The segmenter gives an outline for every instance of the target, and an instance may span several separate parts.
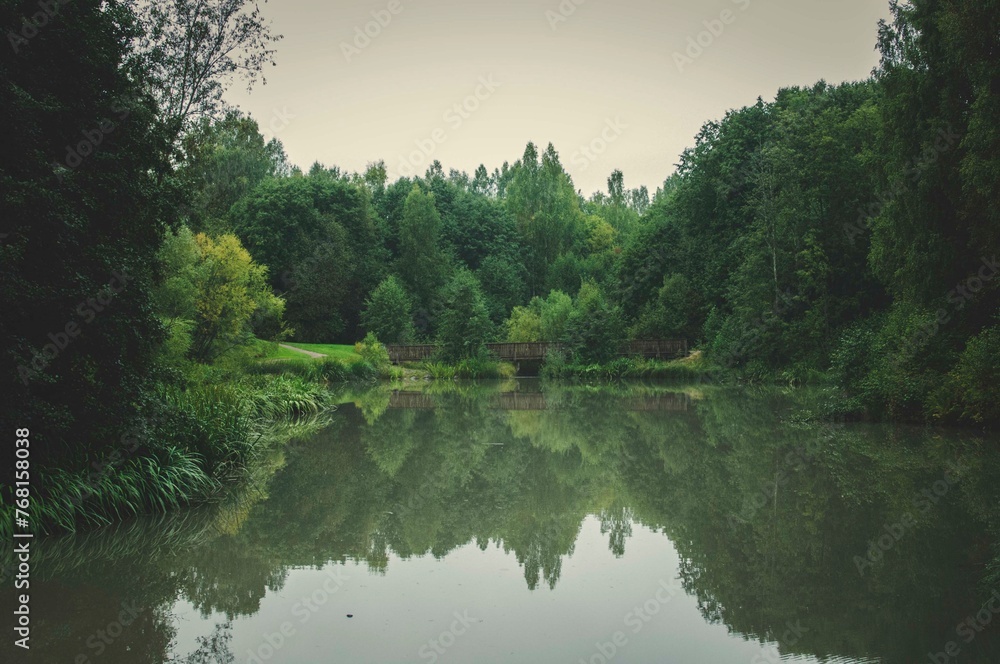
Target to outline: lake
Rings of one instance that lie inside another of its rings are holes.
[[[531,379],[491,383],[417,383],[396,393],[382,386],[345,395],[328,427],[270,454],[255,484],[219,505],[36,542],[32,576],[32,662],[118,663],[213,662],[467,662],[757,664],[765,662],[1000,662],[1000,440],[973,432],[858,423],[818,424],[807,416],[821,409],[823,394],[809,390],[697,386],[544,384]]]

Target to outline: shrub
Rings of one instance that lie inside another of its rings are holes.
[[[390,357],[385,347],[372,332],[369,332],[363,341],[356,344],[355,349],[362,359],[367,362],[379,372],[385,372],[391,363]]]
[[[978,423],[1000,422],[1000,326],[994,326],[972,338],[961,355],[955,368],[948,376],[944,384],[933,396],[931,410],[934,415],[940,417],[952,416]]]

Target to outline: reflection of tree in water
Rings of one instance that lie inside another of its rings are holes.
[[[886,663],[916,661],[949,640],[957,621],[980,606],[976,587],[990,548],[984,532],[997,533],[1000,475],[979,442],[955,436],[857,425],[843,430],[783,424],[784,394],[715,391],[684,412],[623,412],[617,400],[597,389],[561,389],[545,400],[551,410],[508,412],[492,408],[489,390],[461,386],[454,394],[435,387],[436,410],[386,410],[377,418],[347,406],[338,413],[336,429],[299,444],[267,488],[267,500],[249,508],[239,532],[138,550],[120,576],[146,579],[146,605],[169,604],[179,592],[206,614],[217,610],[231,617],[255,613],[266,591],[280,589],[288,568],[362,559],[382,573],[392,565],[391,557],[442,556],[466,544],[497,545],[517,558],[529,589],[557,587],[563,558],[572,554],[584,518],[596,513],[613,554],[623,556],[635,522],[668,534],[679,552],[683,587],[696,598],[704,618],[752,638],[778,642],[783,653],[883,658]],[[912,497],[942,477],[945,460],[969,459],[967,474],[949,499],[919,519],[919,525],[862,577],[853,558],[865,554],[870,540],[912,506]],[[192,656],[224,650],[227,642],[223,625]],[[782,642],[788,621],[799,621],[810,630],[794,643]],[[823,440],[818,453],[806,459],[792,455],[817,436]],[[983,634],[973,647],[991,648],[991,636]]]
[[[634,517],[631,508],[621,505],[617,505],[602,510],[599,516],[601,527],[601,534],[609,534],[609,544],[611,552],[619,558],[625,555],[625,541],[632,536],[632,528]]]
[[[235,661],[235,657],[231,650],[232,630],[232,623],[227,621],[216,625],[212,633],[206,636],[197,636],[198,649],[184,657],[176,657],[170,660],[170,664],[231,664]]]
[[[268,591],[278,591],[283,586],[287,573],[287,568],[280,560],[272,558],[251,547],[239,537],[220,537],[209,547],[204,547],[188,553],[177,561],[178,565],[174,572],[184,595],[201,613],[202,617],[208,617],[214,612],[224,613],[230,621],[237,616],[253,615],[259,610],[261,601]],[[211,570],[212,574],[206,574],[204,570]]]
[[[698,407],[704,435],[696,438],[637,436],[621,483],[641,522],[665,530],[681,555],[681,580],[687,591],[696,597],[703,617],[754,639],[778,643],[783,654],[797,653],[822,657],[880,658],[887,664],[917,662],[955,638],[954,624],[980,607],[976,567],[984,562],[983,536],[989,525],[973,517],[972,504],[996,504],[997,483],[986,493],[976,478],[981,472],[995,477],[996,464],[982,465],[982,444],[953,433],[946,444],[942,432],[910,431],[906,440],[892,441],[889,434],[900,429],[861,425],[843,429],[820,426],[770,426],[761,416],[774,410],[742,406],[740,400],[712,399]],[[949,500],[917,516],[918,526],[883,554],[883,560],[859,574],[856,556],[866,556],[871,540],[880,536],[905,513],[915,512],[912,498],[942,478],[949,461],[969,458],[968,473]],[[980,636],[969,650],[970,661],[997,661],[997,643]],[[815,456],[802,455],[804,444],[819,440]],[[808,631],[797,635],[788,624],[801,623]],[[649,458],[663,458],[662,468],[647,463]]]

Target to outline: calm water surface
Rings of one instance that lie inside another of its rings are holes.
[[[383,388],[346,396],[328,429],[276,452],[265,480],[223,506],[37,542],[32,583],[33,647],[28,661],[97,663],[266,662],[501,662],[758,664],[768,662],[1000,662],[1000,493],[999,440],[974,433],[864,424],[805,424],[802,412],[817,407],[815,394],[794,391],[632,386],[599,389],[520,380],[505,383],[426,385],[395,393]]]

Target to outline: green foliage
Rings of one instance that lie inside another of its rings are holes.
[[[692,287],[689,279],[683,274],[664,275],[663,284],[657,294],[657,298],[646,304],[633,326],[630,337],[640,339],[686,339],[697,338],[700,332],[693,323],[692,317],[698,309],[698,295]]]
[[[362,359],[381,373],[387,371],[391,363],[390,357],[386,348],[379,340],[374,333],[370,332],[366,335],[364,340],[356,345],[356,351]]]
[[[482,358],[486,353],[485,344],[493,338],[494,330],[480,285],[474,275],[466,270],[459,270],[452,279],[444,294],[444,311],[440,318],[438,339],[441,346],[441,355],[447,362],[471,358]]]
[[[933,398],[934,414],[939,417],[957,417],[980,424],[1000,422],[1000,327],[994,325],[970,340],[961,355],[957,365]]]
[[[477,277],[481,284],[486,298],[492,321],[497,324],[501,324],[508,316],[514,307],[524,301],[527,290],[523,276],[524,268],[515,260],[500,256],[490,255],[485,258],[476,272]]]
[[[620,310],[608,301],[597,285],[591,282],[586,282],[581,289],[571,314],[567,318],[561,340],[575,359],[580,362],[601,364],[609,362],[619,351],[623,341],[624,325]]]
[[[435,199],[433,193],[425,193],[415,184],[406,199],[402,218],[399,229],[400,254],[397,269],[400,277],[413,296],[417,306],[427,310],[431,308],[437,289],[443,285],[447,274],[447,265],[440,248],[440,236],[441,218],[435,206]]]
[[[39,437],[32,453],[33,464],[56,463],[99,453],[113,442],[134,412],[136,403],[148,389],[162,329],[149,303],[155,278],[155,256],[165,226],[175,220],[177,193],[170,180],[169,137],[143,79],[128,70],[136,26],[129,2],[66,2],[27,43],[19,34],[26,16],[40,10],[9,1],[0,6],[0,22],[11,28],[0,63],[0,106],[4,113],[4,157],[0,166],[0,310],[0,383],[6,402],[0,417],[3,430],[10,431],[26,422],[39,423]],[[48,335],[70,342],[58,349]],[[75,338],[65,334],[69,324],[76,333]]]
[[[406,344],[413,340],[415,333],[412,321],[412,305],[408,295],[399,280],[394,275],[385,279],[372,293],[365,305],[365,309],[361,316],[362,325],[379,339],[389,344]]]
[[[514,218],[519,232],[530,252],[525,261],[528,272],[528,285],[532,292],[540,292],[546,284],[550,266],[562,255],[577,246],[586,237],[586,221],[571,180],[564,170],[554,147],[550,144],[540,159],[534,144],[529,143],[521,159],[514,166],[506,198],[507,208]]]
[[[504,325],[506,341],[510,343],[532,343],[542,341],[542,333],[540,307],[542,301],[538,298],[534,298],[528,307],[515,307],[512,311],[510,316]]]
[[[261,326],[268,320],[280,337],[285,333],[281,321],[284,309],[284,301],[272,293],[267,283],[267,269],[255,263],[236,237],[228,234],[215,240],[204,234],[194,235],[183,226],[176,234],[168,234],[160,253],[160,260],[164,267],[165,279],[154,293],[154,301],[170,335],[167,356],[176,363],[178,353],[184,345],[188,345],[191,358],[200,362],[210,362],[236,347],[251,344],[254,340],[253,322]]]
[[[213,234],[232,232],[227,217],[232,206],[247,195],[259,184],[268,178],[286,175],[289,169],[283,147],[277,139],[265,141],[255,120],[237,110],[230,110],[220,119],[202,118],[182,137],[181,148],[185,158],[178,168],[177,177],[190,193],[190,223],[195,229]]]
[[[290,324],[310,340],[327,342],[337,340],[328,335],[353,335],[358,324],[364,298],[384,276],[385,257],[381,249],[375,217],[367,190],[328,171],[317,169],[307,177],[296,176],[266,180],[232,207],[229,214],[232,227],[256,260],[270,267],[271,286],[288,296]]]
[[[105,525],[140,513],[173,509],[210,497],[219,485],[206,474],[198,457],[172,446],[166,446],[151,455],[126,459],[117,463],[97,462],[100,472],[91,468],[76,472],[59,469],[39,475],[39,494],[33,502],[34,522],[42,532],[51,533]]]
[[[551,342],[561,341],[565,338],[568,322],[574,310],[574,304],[572,298],[564,292],[556,290],[551,292],[544,300],[538,300],[537,306],[539,311],[541,340]]]
[[[426,372],[431,379],[444,381],[459,379],[467,379],[472,380],[512,378],[516,373],[515,367],[511,364],[480,357],[475,357],[460,360],[453,363],[431,362],[418,363],[417,368]]]

